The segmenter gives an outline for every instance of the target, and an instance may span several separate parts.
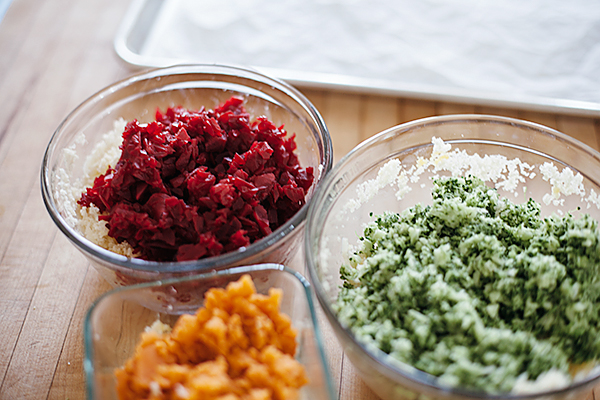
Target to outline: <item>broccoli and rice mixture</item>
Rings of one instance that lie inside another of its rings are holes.
[[[510,391],[519,386],[522,391],[532,390],[531,382],[551,381],[554,385],[567,386],[580,369],[591,369],[600,359],[600,234],[597,222],[588,215],[576,218],[571,215],[542,218],[539,204],[531,199],[523,204],[513,204],[476,177],[444,177],[434,180],[433,205],[417,205],[400,213],[387,213],[374,217],[367,226],[357,248],[340,271],[343,284],[334,308],[342,322],[365,344],[374,345],[394,358],[435,376],[444,384],[497,393]]]

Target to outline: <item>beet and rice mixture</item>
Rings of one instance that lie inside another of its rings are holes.
[[[98,219],[106,221],[110,236],[120,242],[128,242],[140,258],[158,261],[183,261],[218,255],[247,245],[267,235],[284,223],[305,204],[305,196],[314,179],[312,167],[302,168],[294,151],[296,147],[295,135],[288,136],[283,126],[277,127],[264,116],[251,121],[241,98],[233,97],[213,110],[192,111],[181,107],[169,108],[163,113],[157,109],[155,122],[141,124],[134,120],[127,124],[123,133],[122,154],[117,164],[95,179],[93,186],[84,192],[78,202],[83,207],[95,206],[102,212]]]

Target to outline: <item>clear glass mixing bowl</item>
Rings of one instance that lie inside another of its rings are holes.
[[[148,283],[118,288],[103,295],[92,305],[87,314],[84,326],[85,355],[84,364],[86,376],[87,399],[93,400],[117,400],[114,371],[125,363],[133,355],[141,333],[156,320],[172,326],[181,313],[193,313],[202,306],[205,292],[214,287],[225,288],[228,283],[236,281],[244,274],[250,275],[258,293],[267,294],[270,288],[279,288],[283,291],[280,312],[289,316],[296,331],[297,348],[295,358],[304,366],[309,383],[300,390],[300,398],[306,400],[331,400],[335,398],[331,377],[324,354],[323,344],[308,281],[298,273],[276,264],[260,264],[248,266],[243,266],[155,283]],[[178,305],[177,299],[168,295],[168,288],[182,286],[195,288],[189,303]]]
[[[377,178],[380,168],[390,160],[397,159],[407,169],[418,164],[419,157],[430,158],[434,148],[432,137],[438,137],[453,148],[463,150],[471,154],[498,154],[537,166],[549,161],[560,169],[567,167],[581,174],[586,196],[561,194],[562,204],[544,203],[544,195],[553,190],[540,172],[521,181],[515,193],[499,189],[499,193],[518,203],[532,197],[543,205],[542,214],[570,211],[575,214],[590,213],[597,221],[600,217],[599,201],[590,201],[600,190],[600,153],[574,139],[552,129],[536,124],[508,118],[478,115],[453,115],[428,118],[393,127],[363,142],[341,160],[327,177],[315,194],[308,213],[305,247],[305,255],[310,278],[320,303],[346,354],[368,386],[383,399],[543,399],[552,400],[577,398],[591,393],[591,388],[600,383],[598,372],[566,388],[555,390],[541,388],[541,392],[529,395],[493,395],[441,385],[436,378],[411,366],[392,361],[390,357],[380,350],[365,346],[348,328],[340,323],[332,306],[336,301],[341,283],[340,269],[349,245],[356,245],[367,223],[371,221],[370,213],[377,215],[387,211],[399,212],[418,203],[431,203],[432,174],[423,174],[418,182],[406,181],[411,190],[398,200],[396,186],[379,184]]]
[[[304,223],[308,205],[303,206],[293,217],[269,235],[244,248],[217,256],[196,261],[178,262],[157,262],[127,257],[109,251],[89,241],[76,228],[64,200],[64,188],[60,182],[75,183],[81,178],[86,158],[105,133],[113,129],[113,123],[120,118],[129,121],[136,119],[141,122],[153,121],[156,108],[164,111],[167,107],[178,106],[196,110],[203,106],[212,109],[235,95],[243,97],[246,110],[254,117],[265,115],[277,126],[284,125],[289,135],[296,133],[296,153],[302,167],[314,167],[315,179],[307,194],[307,200],[311,197],[315,188],[331,167],[332,159],[331,139],[322,118],[316,109],[299,91],[284,83],[252,70],[238,67],[217,65],[182,65],[144,72],[116,83],[91,96],[68,115],[55,132],[47,148],[43,161],[41,176],[43,198],[50,215],[58,227],[67,237],[91,262],[110,283],[116,286],[165,279],[227,267],[265,262],[281,263],[293,267],[303,236]]]

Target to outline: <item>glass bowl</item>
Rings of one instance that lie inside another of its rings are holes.
[[[229,282],[237,281],[243,274],[249,274],[253,280],[258,293],[266,294],[269,288],[277,287],[283,290],[280,312],[287,314],[297,332],[297,345],[296,358],[305,368],[310,383],[301,388],[301,399],[331,400],[335,398],[329,369],[324,357],[323,343],[317,321],[309,284],[300,274],[277,264],[259,264],[257,265],[236,267],[162,282],[140,284],[115,289],[101,296],[91,307],[86,316],[84,328],[85,355],[84,366],[86,377],[87,398],[91,400],[116,400],[114,370],[124,364],[127,359],[133,355],[141,333],[158,318],[164,323],[172,326],[179,315],[183,313],[192,313],[203,304],[203,298],[206,291],[214,287],[225,288]],[[193,297],[183,308],[164,301],[165,288],[182,284],[196,287]]]
[[[515,179],[499,179],[496,183],[499,194],[516,203],[523,203],[530,196],[542,204],[542,215],[571,211],[575,214],[588,213],[598,221],[600,214],[597,197],[594,201],[594,193],[600,193],[600,154],[589,147],[555,130],[536,124],[509,118],[479,115],[454,115],[427,118],[397,126],[380,133],[357,146],[336,165],[314,195],[308,214],[305,244],[305,256],[310,277],[318,299],[346,354],[366,384],[383,399],[485,399],[489,398],[532,399],[566,399],[589,394],[594,386],[600,384],[600,377],[597,371],[566,388],[556,390],[540,388],[541,392],[525,395],[510,394],[490,395],[480,391],[462,389],[441,384],[435,377],[406,364],[395,361],[387,354],[358,340],[349,328],[341,324],[332,305],[336,302],[341,283],[340,268],[351,246],[357,244],[367,223],[371,221],[370,213],[377,215],[387,211],[399,212],[418,203],[431,204],[432,173],[423,173],[418,181],[407,180],[400,186],[411,189],[398,199],[399,186],[388,185],[386,174],[377,175],[388,161],[395,159],[400,161],[405,170],[441,155],[435,138],[442,139],[442,147],[449,145],[468,154],[494,154],[506,156],[510,160],[517,158],[533,166],[538,166],[550,161],[560,170],[567,166],[581,174],[587,196],[565,195],[567,189],[563,188],[558,199],[544,195],[553,190],[538,169],[518,184],[515,192],[509,191],[507,183]],[[445,166],[452,170],[456,165],[450,163]],[[443,156],[435,162],[444,163]],[[508,169],[503,172],[506,178]]]
[[[244,97],[244,106],[253,118],[265,115],[277,126],[284,125],[289,135],[295,133],[297,148],[295,152],[302,167],[313,167],[315,179],[306,196],[308,202],[315,188],[331,167],[332,159],[331,139],[322,118],[312,104],[299,92],[291,86],[252,70],[239,67],[216,65],[183,65],[147,71],[118,82],[93,95],[70,113],[57,129],[48,145],[43,161],[41,176],[43,199],[50,215],[58,227],[67,237],[91,262],[108,281],[115,286],[158,280],[227,267],[265,262],[274,262],[291,266],[303,240],[303,231],[307,208],[307,203],[284,224],[267,236],[235,251],[197,261],[175,262],[156,262],[127,257],[109,251],[89,241],[75,227],[75,222],[65,198],[64,182],[72,185],[81,180],[86,159],[104,134],[112,130],[114,122],[118,120],[148,122],[153,120],[157,108],[164,112],[167,107],[178,106],[196,110],[203,108],[212,109],[235,95]]]

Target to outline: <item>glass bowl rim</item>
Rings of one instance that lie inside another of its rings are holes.
[[[95,388],[94,371],[93,334],[91,320],[96,308],[104,299],[122,292],[179,284],[201,279],[207,282],[216,278],[236,275],[240,276],[246,273],[265,271],[270,271],[277,274],[282,273],[291,277],[300,283],[304,292],[315,337],[315,342],[318,352],[319,361],[323,369],[324,377],[328,398],[335,399],[331,371],[324,350],[324,342],[319,324],[314,301],[312,297],[312,287],[309,281],[301,274],[281,264],[271,263],[257,264],[233,267],[174,278],[119,287],[109,290],[96,299],[89,307],[85,315],[83,328],[84,348],[84,359],[83,363],[86,380],[86,391],[88,399],[92,399]]]
[[[281,80],[266,75],[252,68],[234,65],[214,64],[182,64],[171,66],[151,69],[134,74],[105,87],[83,101],[64,118],[54,132],[46,148],[41,167],[41,188],[43,201],[53,221],[72,243],[83,252],[110,264],[109,269],[124,268],[142,272],[171,273],[191,273],[235,264],[246,258],[257,254],[272,246],[278,241],[302,227],[307,215],[310,199],[287,221],[270,234],[252,243],[248,246],[216,256],[198,260],[162,262],[131,258],[110,251],[91,242],[69,225],[58,211],[51,191],[52,179],[49,163],[52,153],[57,150],[55,146],[65,125],[105,96],[123,89],[137,82],[169,75],[187,75],[191,74],[241,77],[248,80],[265,84],[289,97],[306,111],[315,122],[315,128],[322,137],[316,137],[317,141],[322,147],[322,154],[320,180],[313,193],[332,168],[333,158],[331,138],[327,127],[322,117],[314,105],[297,89]]]
[[[455,123],[470,123],[488,122],[530,129],[542,134],[555,136],[574,148],[590,154],[600,162],[600,153],[588,145],[557,130],[540,124],[515,118],[484,114],[454,114],[448,115],[426,117],[391,127],[363,141],[344,156],[340,160],[323,180],[313,195],[306,220],[307,226],[304,233],[304,254],[309,276],[313,289],[327,319],[335,327],[335,331],[341,333],[346,341],[355,347],[387,373],[398,375],[416,385],[425,386],[440,395],[459,396],[471,399],[520,400],[532,400],[546,396],[565,395],[584,386],[600,382],[600,372],[581,380],[575,381],[563,388],[519,394],[510,392],[497,394],[440,384],[435,376],[420,370],[413,366],[396,360],[378,348],[369,347],[358,340],[348,327],[341,324],[331,307],[315,268],[318,258],[311,249],[314,245],[311,241],[312,233],[320,230],[320,223],[312,227],[311,223],[318,214],[317,206],[326,198],[334,183],[341,178],[340,171],[350,160],[382,140],[389,139],[393,136],[398,136],[414,128]],[[447,143],[457,142],[453,139]],[[488,144],[494,142],[487,139]],[[401,364],[401,368],[393,364]]]

